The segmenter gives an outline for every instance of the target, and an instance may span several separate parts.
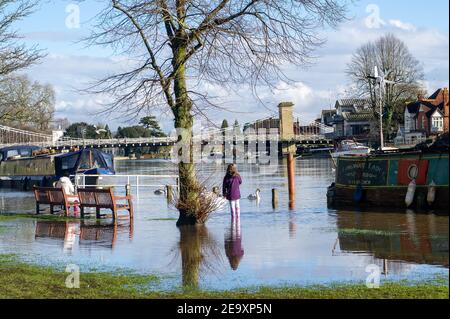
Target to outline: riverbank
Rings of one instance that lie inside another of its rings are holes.
[[[103,273],[81,273],[80,278],[80,289],[70,289],[65,287],[66,278],[69,274],[63,270],[24,263],[18,260],[12,255],[0,255],[0,298],[60,298],[64,299],[77,298],[85,299],[100,298],[224,298],[244,298],[295,299],[407,299],[412,298],[449,299],[448,278],[438,277],[428,281],[420,281],[412,283],[400,282],[382,283],[379,289],[368,289],[364,283],[358,284],[332,284],[325,286],[307,286],[257,287],[250,289],[240,289],[229,291],[206,291],[194,289],[190,289],[175,291],[157,291],[146,288],[158,283],[163,279],[150,275],[140,275],[128,273],[119,274]]]

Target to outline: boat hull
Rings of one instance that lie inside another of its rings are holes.
[[[354,149],[356,150],[352,150],[346,151],[330,153],[333,158],[336,158],[346,156],[366,156],[370,154],[370,149]]]
[[[350,207],[369,208],[404,209],[408,208],[416,210],[438,210],[448,213],[448,186],[449,172],[448,153],[431,153],[423,154],[417,153],[407,153],[375,155],[362,157],[341,157],[337,159],[336,182],[328,188],[328,206],[334,208],[346,208]],[[408,186],[414,178],[417,184],[412,205],[406,206],[405,199]],[[427,200],[430,184],[435,184],[436,194],[434,202],[429,204]]]
[[[428,187],[418,187],[416,190],[413,203],[408,208],[405,203],[405,198],[408,187],[377,188],[363,188],[361,202],[355,202],[354,197],[356,189],[355,187],[344,187],[335,187],[334,194],[334,198],[329,206],[335,209],[357,207],[363,209],[382,208],[387,210],[390,209],[412,209],[416,211],[422,211],[437,210],[441,212],[448,212],[449,203],[448,198],[448,187],[436,187],[436,201],[431,205],[429,205],[426,200],[428,192]]]

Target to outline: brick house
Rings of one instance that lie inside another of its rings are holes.
[[[426,99],[420,96],[419,96],[417,101],[408,104],[405,108],[404,119],[405,119],[404,128],[404,134],[415,133],[421,133],[427,137],[434,135],[440,134],[444,132],[448,132],[449,128],[448,115],[449,117],[449,95],[448,88],[439,89]]]

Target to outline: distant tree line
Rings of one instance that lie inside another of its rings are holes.
[[[139,121],[139,125],[135,125],[126,127],[118,127],[116,134],[112,133],[108,125],[104,125],[100,123],[96,125],[85,123],[87,122],[79,122],[71,124],[66,130],[65,136],[74,138],[97,139],[108,139],[113,137],[120,138],[129,138],[152,137],[163,137],[167,135],[162,131],[158,122],[154,116],[146,116]]]

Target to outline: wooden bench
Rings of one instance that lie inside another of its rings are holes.
[[[63,188],[45,187],[40,187],[34,186],[33,189],[35,197],[36,203],[36,214],[40,214],[40,205],[43,204],[50,205],[50,213],[53,214],[54,212],[54,206],[62,206],[65,212],[65,216],[68,216],[68,212],[70,207],[79,206],[79,200],[77,195],[66,194]]]
[[[127,210],[129,213],[129,218],[132,219],[133,217],[133,211],[132,196],[115,196],[112,189],[82,188],[78,188],[77,191],[80,202],[81,217],[84,217],[84,209],[90,207],[96,208],[96,214],[97,218],[100,218],[100,209],[110,209],[113,214],[113,218],[116,222],[118,216],[117,214],[118,210]],[[127,201],[125,203],[116,203],[121,200]]]

